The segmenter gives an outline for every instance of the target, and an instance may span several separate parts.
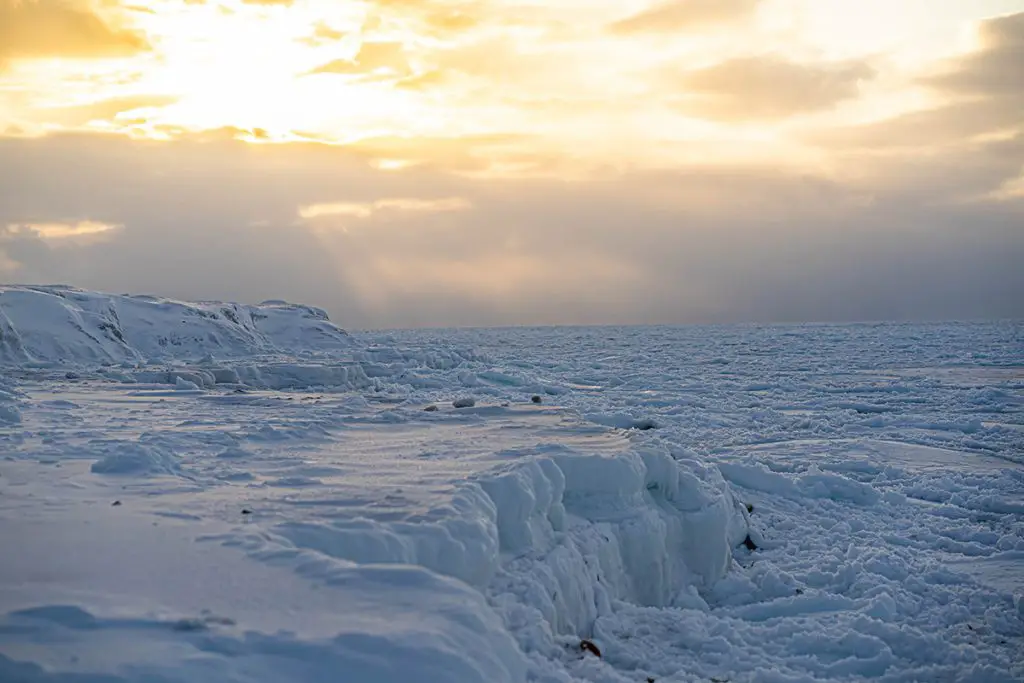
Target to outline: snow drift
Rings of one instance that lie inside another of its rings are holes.
[[[207,356],[234,358],[286,353],[294,356],[349,347],[349,335],[330,321],[322,309],[272,300],[259,305],[216,302],[187,302],[148,296],[116,295],[85,291],[67,286],[45,286],[0,286],[0,363],[62,365],[159,361],[166,359],[197,359]]]
[[[690,607],[704,605],[698,594],[725,576],[732,564],[732,551],[749,533],[747,513],[717,471],[682,453],[673,455],[663,448],[649,447],[611,456],[566,449],[548,456],[533,457],[501,469],[476,476],[455,491],[449,504],[418,516],[416,523],[353,519],[290,521],[275,525],[270,532],[225,538],[224,543],[246,547],[254,557],[278,561],[281,547],[365,565],[394,564],[419,566],[463,581],[487,595],[525,653],[557,659],[563,638],[590,636],[599,617],[611,615],[617,602],[647,607]]]

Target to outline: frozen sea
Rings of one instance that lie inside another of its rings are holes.
[[[978,683],[1024,681],[1024,326],[1019,322],[692,327],[540,328],[343,333],[315,309],[270,302],[261,307],[112,296],[59,288],[6,288],[0,302],[0,681],[95,683],[178,682],[670,682],[941,681]]]

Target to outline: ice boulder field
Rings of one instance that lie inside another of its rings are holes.
[[[347,333],[313,307],[274,301],[251,305],[106,294],[65,287],[0,286],[0,680],[4,683],[526,683],[709,683],[847,681],[1005,683],[1024,681],[1024,326],[1018,322],[705,327],[535,328]]]

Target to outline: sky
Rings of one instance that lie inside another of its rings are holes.
[[[1024,0],[155,0],[0,0],[0,282],[70,284],[88,289],[248,302],[281,298],[325,307],[339,324],[353,328],[498,325],[698,323],[1024,318]]]

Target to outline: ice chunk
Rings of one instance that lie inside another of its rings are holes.
[[[108,454],[92,464],[91,471],[96,474],[117,475],[174,474],[179,471],[178,459],[159,445],[140,443],[120,443],[115,445]]]

